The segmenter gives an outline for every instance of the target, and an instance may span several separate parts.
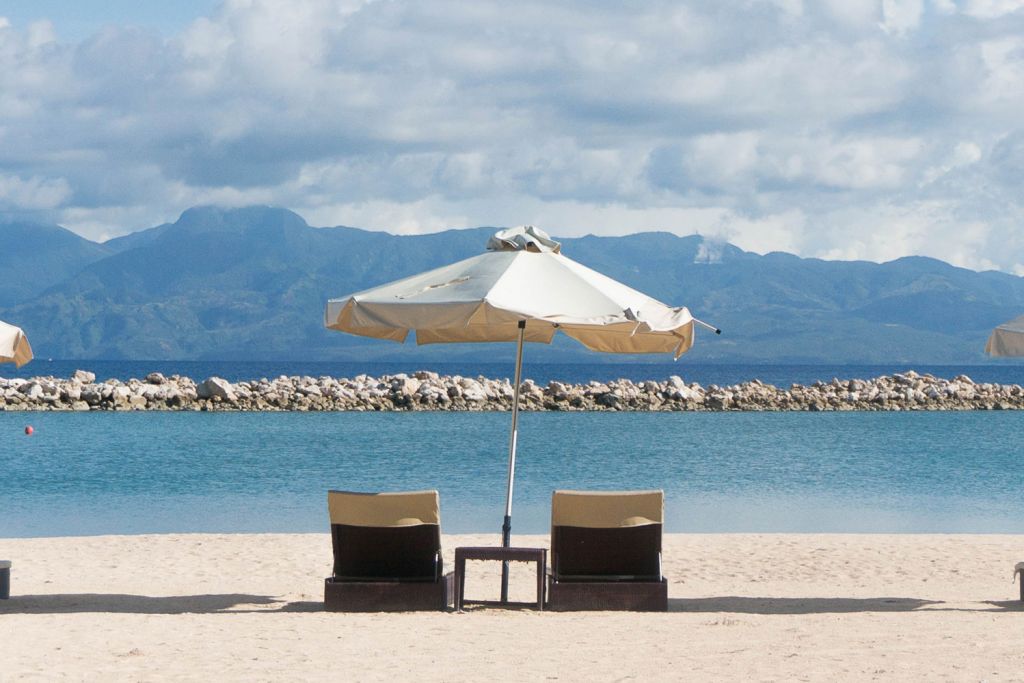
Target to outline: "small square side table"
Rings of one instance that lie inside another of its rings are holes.
[[[547,563],[547,548],[509,547],[456,547],[455,552],[455,609],[461,611],[466,602],[464,598],[465,580],[465,568],[467,560],[474,560],[535,562],[537,566],[537,596],[536,607],[539,611],[544,609],[545,587],[545,578]],[[489,601],[469,601],[478,604],[494,604],[501,605],[518,604],[530,605],[534,603],[505,603]]]

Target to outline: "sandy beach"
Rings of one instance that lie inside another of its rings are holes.
[[[666,614],[610,613],[562,613],[476,608],[463,613],[349,614],[321,612],[321,585],[332,561],[328,534],[248,535],[193,534],[0,540],[1,557],[13,560],[12,599],[0,602],[3,637],[0,680],[437,680],[761,680],[886,679],[1019,680],[1024,678],[1024,615],[1011,576],[1014,563],[1024,558],[1024,537],[980,535],[827,535],[667,534],[664,571],[670,580],[670,611]],[[498,587],[497,563],[470,565],[466,597],[494,598]],[[531,569],[514,564],[512,599],[531,600]],[[445,555],[450,566],[455,546],[496,543],[494,535],[445,536]],[[518,545],[545,545],[546,536],[519,536]]]

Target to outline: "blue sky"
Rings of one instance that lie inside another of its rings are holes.
[[[0,2],[0,214],[54,221],[96,240],[170,221],[192,204],[269,204],[293,208],[315,226],[350,225],[406,234],[477,225],[535,224],[561,236],[661,230],[725,240],[760,253],[778,250],[825,258],[886,260],[912,254],[935,256],[959,265],[1024,274],[1024,129],[1024,0],[759,0],[622,3],[383,0],[227,0],[223,2]]]
[[[106,26],[124,26],[133,25],[148,28],[167,36],[182,30],[197,17],[211,13],[220,5],[219,0],[169,0],[162,2],[148,0],[0,0],[0,16],[6,17],[14,28],[24,29],[34,22],[44,20],[51,22],[61,39],[71,41],[80,41]]]

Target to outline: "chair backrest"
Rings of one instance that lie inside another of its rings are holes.
[[[554,491],[552,498],[551,550],[553,575],[559,580],[660,580],[664,499],[663,491],[602,492]]]
[[[444,573],[441,563],[439,496],[436,491],[367,493],[328,491],[328,500],[334,557],[334,578],[339,579],[434,581]]]

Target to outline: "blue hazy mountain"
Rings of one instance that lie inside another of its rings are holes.
[[[97,245],[56,226],[18,224],[22,239],[34,246],[20,258],[0,254],[0,266],[8,296],[0,300],[0,317],[26,327],[39,356],[59,358],[416,360],[494,356],[495,349],[486,345],[404,346],[326,331],[321,323],[324,301],[480,253],[495,228],[452,230],[428,235],[400,236],[346,227],[313,228],[294,212],[265,206],[232,210],[201,206],[184,212],[178,220]],[[982,360],[983,341],[993,326],[1024,311],[1024,279],[999,272],[973,272],[931,258],[911,257],[885,263],[825,261],[778,253],[757,255],[728,244],[664,233],[642,233],[620,237],[587,237],[562,239],[564,254],[669,303],[687,305],[695,315],[724,329],[722,337],[700,333],[691,359],[737,362],[875,362],[962,363]],[[564,338],[537,356],[537,360],[619,360],[588,352]]]
[[[16,305],[34,297],[47,288],[69,279],[88,265],[97,262],[110,254],[108,247],[87,240],[57,225],[36,223],[20,220],[0,221],[0,291],[0,309]]]

